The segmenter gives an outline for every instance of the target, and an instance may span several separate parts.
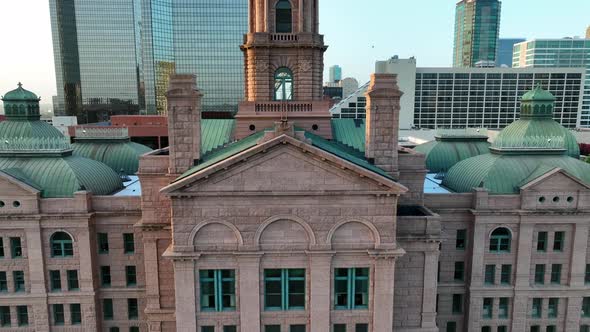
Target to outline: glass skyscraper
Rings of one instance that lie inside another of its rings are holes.
[[[203,112],[205,117],[226,116],[237,111],[238,102],[243,99],[244,81],[243,56],[240,47],[248,27],[248,0],[50,0],[58,92],[58,113],[77,116],[82,123],[106,120],[111,114],[162,114],[166,112],[165,93],[168,87],[168,75],[173,72],[197,74],[197,85],[204,94],[203,101]]]
[[[455,22],[454,43],[453,67],[489,67],[495,64],[496,51],[499,34],[501,5],[501,2],[497,0],[462,0],[457,3],[456,8]]]
[[[521,38],[500,38],[498,42],[497,52],[496,57],[496,62],[495,67],[512,67],[513,48],[515,44],[525,41],[527,39]]]
[[[513,67],[580,67],[585,68],[584,92],[579,127],[590,127],[590,39],[579,39],[567,38],[565,39],[538,39],[519,43],[514,46],[513,61]],[[572,102],[574,97],[570,96],[565,102]]]

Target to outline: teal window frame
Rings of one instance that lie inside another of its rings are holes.
[[[119,332],[119,328],[117,327],[110,327],[109,330],[109,332]]]
[[[76,270],[68,270],[66,271],[67,277],[68,291],[75,291],[79,290],[79,286],[78,271]]]
[[[281,332],[281,326],[279,325],[265,325],[265,327],[264,331],[267,332]]]
[[[64,325],[65,321],[64,305],[62,304],[53,304],[52,307],[52,313],[54,325]]]
[[[80,325],[82,322],[81,304],[71,304],[69,305],[70,311],[70,321],[72,325]]]
[[[489,285],[494,285],[495,283],[496,266],[492,264],[487,264],[489,265],[485,265],[484,282],[484,284]]]
[[[293,72],[289,68],[285,67],[280,67],[275,71],[274,76],[274,97],[273,95],[275,101],[292,101],[294,98],[294,83]]]
[[[547,245],[548,233],[545,231],[539,231],[537,235],[537,246],[536,250],[541,252],[545,252],[547,249]]]
[[[511,233],[509,229],[501,227],[503,228],[498,228],[493,231],[490,236],[489,251],[495,253],[509,253],[511,250]]]
[[[546,332],[556,332],[556,326],[554,325],[550,325],[546,326]]]
[[[505,325],[501,325],[497,327],[497,332],[507,332],[508,330],[507,326]]]
[[[340,310],[344,310],[367,309],[369,300],[369,268],[334,268],[334,308]],[[338,289],[340,284],[346,284],[346,289],[343,293]],[[345,304],[338,303],[343,300]],[[359,285],[362,289],[359,291]]]
[[[346,324],[333,324],[332,328],[332,332],[346,332]]]
[[[560,284],[561,282],[561,278],[562,264],[552,264],[551,269],[551,278],[550,280],[551,284]]]
[[[455,248],[458,250],[465,250],[467,246],[467,230],[465,229],[458,229],[456,232],[456,239]]]
[[[482,314],[482,318],[485,319],[491,319],[493,316],[493,298],[483,298]]]
[[[460,282],[464,281],[464,279],[465,265],[463,261],[457,261],[456,263],[455,261],[454,271],[454,275],[453,277],[454,281],[460,281]]]
[[[101,287],[110,287],[111,285],[112,280],[111,275],[110,266],[100,266],[100,275]]]
[[[356,324],[355,325],[355,332],[368,332],[369,328],[369,325],[366,323],[358,323]]]
[[[511,283],[512,269],[512,265],[508,264],[505,264],[501,265],[501,274],[500,283],[503,285],[510,285]]]
[[[74,255],[73,250],[73,241],[69,234],[62,232],[56,232],[52,234],[50,239],[51,253],[51,257],[57,258],[58,257],[71,257]]]
[[[19,237],[10,237],[11,252],[11,256],[13,259],[16,258],[22,258],[23,256],[22,245],[21,238]]]
[[[18,326],[27,326],[29,325],[28,312],[28,307],[25,305],[18,305],[17,307],[16,305],[17,318],[17,322]]]
[[[201,328],[201,332],[214,332],[215,330],[215,326],[202,326]]]
[[[561,252],[564,250],[565,240],[565,232],[563,231],[556,231],[554,235],[553,250],[554,251]]]
[[[139,309],[138,300],[135,298],[128,298],[127,301],[127,308],[128,314],[127,316],[129,320],[137,320],[139,317]]]
[[[582,302],[582,306],[581,315],[586,318],[590,317],[590,297],[584,297]]]
[[[50,288],[52,292],[57,292],[62,290],[61,283],[61,272],[58,270],[50,270],[49,272]]]
[[[125,266],[126,286],[129,287],[133,287],[137,285],[137,275],[136,266],[132,265],[128,265],[130,266]]]
[[[8,292],[8,286],[7,273],[4,271],[0,271],[0,292]]]
[[[548,318],[556,318],[558,317],[559,309],[559,298],[549,298],[548,305]]]
[[[97,237],[98,253],[101,254],[108,254],[110,247],[109,249],[108,233],[97,233]]]
[[[302,310],[305,310],[305,290],[306,269],[264,269],[264,307],[266,311]],[[279,306],[270,306],[269,303],[270,296],[279,296],[282,304]],[[293,292],[291,290],[296,283],[303,287],[303,293]],[[280,288],[278,293],[274,293],[269,292],[269,289],[273,289],[272,284],[276,284]],[[296,299],[301,300],[302,298],[303,305],[292,305],[291,300],[295,301]]]
[[[457,327],[457,323],[454,321],[450,321],[446,323],[446,332],[456,332]]]
[[[545,275],[545,265],[543,264],[536,264],[535,267],[534,283],[540,285],[542,285],[546,282],[544,281]]]
[[[482,326],[481,328],[481,332],[491,332],[491,327],[489,326]]]
[[[452,313],[455,314],[459,314],[463,313],[463,294],[453,294],[452,297]]]
[[[129,328],[129,332],[140,332],[140,328],[137,326],[130,326]]]
[[[542,313],[543,299],[541,298],[533,298],[532,301],[532,306],[531,317],[534,318],[540,318],[542,317]]]
[[[11,326],[11,322],[10,307],[8,306],[0,306],[0,326],[5,327]]]
[[[540,332],[541,330],[539,325],[532,325],[530,328],[530,332]]]
[[[124,251],[125,254],[135,254],[135,250],[134,233],[123,233]]]
[[[303,324],[293,324],[289,326],[289,332],[306,332],[307,328],[307,326]]]
[[[501,297],[499,299],[498,318],[503,319],[507,319],[509,315],[509,304],[510,302],[508,297]]]
[[[5,257],[5,253],[3,239],[4,238],[0,237],[0,258],[4,258]]]
[[[25,292],[26,289],[25,284],[24,272],[22,271],[13,271],[13,276],[14,286],[15,292]]]
[[[223,332],[237,332],[237,326],[235,325],[227,325],[223,326]]]
[[[291,3],[287,0],[278,0],[275,6],[275,33],[293,33],[293,16]]]
[[[114,319],[114,315],[113,300],[109,298],[105,298],[102,302],[103,318],[103,320],[107,321],[112,320]]]
[[[224,311],[236,311],[235,270],[229,270],[199,270],[200,296],[200,303],[201,311],[215,311],[219,312]]]

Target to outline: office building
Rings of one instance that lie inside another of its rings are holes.
[[[329,67],[329,82],[334,83],[338,83],[342,78],[342,69],[340,66],[336,65]]]
[[[475,67],[477,63],[484,64],[491,63],[495,63],[500,24],[501,2],[497,0],[461,0],[456,4],[453,61],[453,67]]]
[[[348,77],[343,79],[339,82],[341,87],[342,87],[342,91],[343,97],[349,96],[351,94],[358,89],[359,85],[358,80],[355,80],[357,79],[350,77]]]
[[[586,30],[586,39],[590,39],[590,26],[588,26],[588,28]]]
[[[512,67],[513,55],[513,51],[514,45],[524,41],[527,39],[521,38],[499,38],[498,45],[495,66],[498,67]]]
[[[577,127],[582,108],[583,85],[584,69],[578,68],[416,68],[415,60],[393,58],[387,61],[377,62],[377,72],[397,73],[400,78],[398,84],[404,93],[401,100],[400,128],[445,128],[454,129],[470,127],[481,127],[491,129],[502,129],[520,117],[520,96],[539,84],[553,93],[556,98],[555,109],[553,113],[554,119],[564,127],[573,129]],[[363,110],[350,106],[358,104],[358,100],[354,97],[344,100],[330,109],[335,118],[362,117]],[[362,98],[364,91],[358,91],[355,95]]]
[[[583,85],[584,90],[579,123],[580,127],[586,128],[590,127],[590,39],[584,39],[566,38],[564,39],[537,39],[524,42],[515,45],[513,56],[513,67],[518,68],[543,68],[562,67],[585,68],[585,77]],[[570,96],[563,102],[571,102],[576,96]]]

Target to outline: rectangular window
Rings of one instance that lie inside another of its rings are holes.
[[[64,315],[64,308],[63,304],[53,304],[52,307],[53,311],[53,315],[54,325],[63,325],[65,320]]]
[[[135,251],[134,238],[134,234],[132,233],[125,233],[123,234],[124,246],[124,253],[127,254],[133,254]]]
[[[467,241],[466,237],[467,233],[466,229],[460,229],[456,231],[456,249],[461,250],[465,250],[467,242]]]
[[[74,325],[81,324],[82,319],[81,312],[81,308],[80,304],[70,304],[70,313],[71,323]]]
[[[540,298],[533,298],[532,305],[532,312],[531,314],[532,318],[541,318],[542,314],[542,299]]]
[[[545,231],[541,231],[543,232],[538,232],[537,243],[537,251],[546,251],[547,247],[547,232]]]
[[[545,269],[545,265],[541,264],[536,264],[535,267],[535,276],[534,278],[535,284],[540,284],[540,285],[544,284]]]
[[[223,332],[237,332],[237,327],[234,325],[226,325],[228,326],[223,326]]]
[[[50,285],[51,291],[61,291],[61,280],[60,271],[58,270],[51,270],[49,271],[50,277]]]
[[[235,310],[236,306],[235,287],[235,270],[199,270],[201,311],[226,311]]]
[[[5,271],[0,271],[0,292],[6,292],[8,291],[7,282],[7,275]]]
[[[452,301],[452,313],[455,314],[459,314],[463,312],[463,295],[461,294],[453,294]]]
[[[501,265],[501,284],[508,285],[512,284],[511,283],[511,265]]]
[[[491,319],[493,314],[493,298],[484,298],[483,301],[483,305],[482,318],[487,319]]]
[[[128,319],[138,319],[139,313],[138,315],[139,310],[138,307],[138,303],[137,299],[133,298],[131,298],[127,300],[128,312]]]
[[[456,322],[447,322],[446,325],[446,332],[456,332]]]
[[[22,257],[22,250],[21,241],[20,237],[10,237],[11,251],[12,258],[18,258]]]
[[[582,309],[582,317],[590,317],[590,297],[585,297],[583,298]]]
[[[265,332],[281,332],[281,328],[280,325],[265,325]]]
[[[580,328],[580,332],[590,332],[590,326],[588,325],[582,325]]]
[[[456,281],[463,281],[464,279],[464,262],[455,262],[454,279]]]
[[[560,284],[561,280],[561,273],[562,265],[560,264],[552,264],[551,273],[551,283],[554,284]]]
[[[22,271],[13,271],[13,275],[15,292],[23,292],[25,291],[25,287],[24,272]]]
[[[540,326],[538,325],[534,325],[530,327],[530,332],[540,332]]]
[[[136,275],[136,266],[127,266],[125,267],[126,275],[126,285],[129,287],[134,286],[137,284]]]
[[[557,231],[556,233],[555,231],[554,237],[553,250],[556,251],[562,251],[564,247],[564,245],[565,233],[562,231]]]
[[[140,332],[140,331],[139,327],[135,326],[131,326],[130,328],[129,326],[129,332]],[[232,332],[236,332],[235,330]]]
[[[11,325],[10,307],[8,306],[0,306],[0,326],[6,327]]]
[[[266,269],[264,272],[264,282],[265,286],[264,290],[265,310],[296,310],[305,308],[305,269]]]
[[[495,265],[486,265],[485,268],[485,275],[484,280],[485,284],[491,285],[495,284]]]
[[[548,309],[548,318],[557,318],[559,307],[559,298],[549,298]]]
[[[113,300],[111,299],[103,299],[103,319],[106,320],[112,320],[114,316],[113,309]]]
[[[289,332],[306,332],[306,325],[290,325]]]
[[[28,315],[28,307],[24,305],[20,305],[16,307],[17,311],[17,318],[18,326],[26,326],[29,324]]]
[[[356,324],[355,327],[355,332],[368,332],[368,324]]]
[[[554,325],[548,325],[546,328],[546,332],[556,332],[556,326]]]
[[[213,326],[202,326],[201,328],[201,332],[213,332],[215,331],[215,327]]]
[[[4,258],[5,256],[3,241],[3,238],[0,237],[0,258]]]
[[[107,233],[99,233],[97,234],[98,248],[98,253],[101,254],[108,254],[109,250],[108,235]]]
[[[334,283],[335,291],[334,296],[336,309],[364,309],[368,307],[368,294],[369,272],[369,268],[338,268],[334,270],[335,278]]]
[[[481,331],[482,332],[491,332],[491,327],[489,326],[482,326]]]
[[[109,330],[109,332],[119,332],[119,328],[117,327],[110,327]]]
[[[497,328],[497,332],[506,332],[508,331],[507,326],[498,326]]]
[[[110,287],[111,285],[111,281],[110,266],[101,266],[100,268],[101,286],[104,287]]]
[[[499,299],[499,307],[498,318],[503,319],[504,319],[508,318],[509,312],[509,298],[505,297],[503,297]]]
[[[68,290],[71,291],[79,290],[79,287],[78,274],[77,270],[67,270],[67,274]]]
[[[332,332],[346,332],[346,324],[335,324],[334,323]]]
[[[585,273],[585,279],[584,277],[585,284],[590,284],[590,264],[586,264]]]

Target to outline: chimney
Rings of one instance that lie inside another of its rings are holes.
[[[169,88],[166,94],[167,99],[168,115],[169,155],[169,174],[182,174],[197,163],[200,158],[201,136],[200,128],[201,116],[201,99],[203,95],[196,87],[196,79],[195,75],[186,75],[172,74],[170,77]]]
[[[396,179],[399,179],[398,156],[398,138],[400,103],[400,99],[403,94],[397,85],[397,75],[393,74],[378,74],[376,73],[371,75],[371,79],[369,87],[365,95],[367,99],[366,108],[366,140],[365,155],[368,160],[376,166],[382,169]]]

